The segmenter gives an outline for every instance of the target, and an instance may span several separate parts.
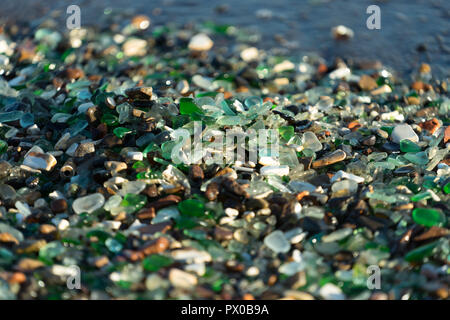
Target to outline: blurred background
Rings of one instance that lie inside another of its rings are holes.
[[[254,32],[256,41],[255,46],[265,49],[281,48],[291,54],[315,52],[329,60],[340,57],[357,61],[378,60],[384,64],[393,68],[402,75],[408,75],[423,62],[430,63],[434,75],[441,78],[450,76],[450,0],[276,0],[233,0],[229,1],[207,0],[49,0],[42,1],[24,0],[3,1],[0,11],[0,19],[5,22],[38,24],[51,16],[61,24],[61,31],[65,28],[66,8],[73,3],[81,7],[81,26],[101,24],[103,15],[118,12],[125,15],[146,14],[151,18],[151,27],[170,23],[181,25],[192,23],[212,22],[246,28]],[[366,26],[366,21],[369,16],[366,12],[367,6],[375,4],[381,8],[381,30],[369,30]],[[333,38],[330,30],[337,25],[344,25],[354,31],[354,37],[346,41],[338,41]]]

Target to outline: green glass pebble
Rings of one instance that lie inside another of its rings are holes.
[[[124,244],[127,242],[127,236],[124,234],[120,232],[119,232],[115,235],[114,239],[118,241],[119,243]]]
[[[292,126],[283,126],[278,129],[280,136],[287,141],[289,141],[294,135],[294,127]]]
[[[161,146],[161,153],[163,158],[166,159],[171,159],[172,155],[172,152],[173,148],[180,142],[174,141],[165,141]]]
[[[178,204],[178,208],[181,213],[187,216],[200,217],[204,215],[205,210],[204,205],[201,201],[193,199],[189,199],[183,201]]]
[[[245,99],[244,104],[247,108],[250,108],[254,106],[258,106],[262,104],[263,102],[262,98],[261,98],[257,96],[253,96]]]
[[[97,229],[95,230],[90,231],[86,234],[86,238],[90,238],[93,237],[97,238],[98,242],[103,243],[110,237],[110,235],[109,233],[102,230]]]
[[[446,221],[446,218],[444,214],[437,210],[429,208],[417,208],[413,210],[412,215],[414,221],[419,224],[427,227],[436,226],[441,226],[445,225]]]
[[[309,149],[304,149],[302,152],[302,154],[306,157],[312,157],[316,154],[315,153],[313,150]]]
[[[7,141],[6,143],[4,140],[0,140],[0,154],[2,154],[6,152],[8,147]]]
[[[24,114],[23,111],[11,111],[9,112],[0,112],[0,123],[7,122],[15,121],[20,119],[23,115]]]
[[[206,92],[202,92],[197,94],[196,97],[200,98],[201,97],[214,97],[219,93],[212,91],[208,91]]]
[[[118,127],[113,130],[114,135],[118,136],[117,137],[122,139],[123,138],[128,134],[131,134],[133,131],[127,128],[123,127]]]
[[[224,284],[224,280],[220,279],[219,279],[215,281],[214,282],[211,287],[213,291],[218,292],[220,292],[222,289],[222,285]]]
[[[449,194],[450,194],[450,182],[449,182],[445,185],[444,185],[443,189],[444,193]],[[1,154],[1,150],[0,152]]]
[[[144,207],[147,202],[147,200],[146,196],[138,194],[127,194],[121,203],[121,206],[125,207],[129,207],[134,210],[132,211],[134,212],[139,210],[143,207]]]
[[[236,115],[232,109],[231,109],[226,101],[222,101],[221,104],[222,110],[224,111],[225,115],[233,116]]]
[[[168,165],[171,163],[167,161],[158,157],[154,157],[153,159],[154,161],[163,165]]]
[[[419,193],[411,197],[411,201],[416,202],[423,200],[425,200],[431,198],[431,194],[430,193],[426,191],[426,192]]]
[[[104,114],[101,119],[101,122],[104,123],[109,126],[113,126],[118,124],[118,117],[114,115],[110,114]]]
[[[386,126],[382,126],[380,129],[386,132],[390,135],[391,135],[394,128],[395,127]]]
[[[108,238],[105,242],[105,246],[109,249],[108,250],[114,253],[119,253],[122,249],[123,248],[122,244],[118,241],[112,238]]]
[[[138,174],[140,178],[138,179],[161,179],[162,177],[162,175],[160,171],[148,171],[146,172],[142,172]],[[146,174],[141,174],[141,173],[145,173]]]
[[[207,235],[205,231],[201,230],[184,230],[183,233],[187,236],[193,238],[197,240],[203,240],[207,239]]]
[[[65,247],[59,242],[55,241],[49,243],[43,247],[39,249],[39,259],[47,264],[51,265],[54,258],[62,254],[66,250]]]
[[[142,161],[138,161],[134,163],[132,167],[134,169],[146,168],[148,166]]]
[[[143,268],[148,271],[155,272],[162,268],[166,267],[172,264],[173,260],[170,258],[162,255],[154,254],[145,258],[142,263]]]
[[[438,243],[437,241],[430,243],[412,250],[405,255],[405,260],[409,262],[419,262],[423,260],[425,258],[429,256],[433,253],[433,249],[435,248]]]
[[[404,139],[400,141],[400,150],[403,152],[420,152],[421,150],[420,146],[419,146],[410,140],[408,139]]]
[[[185,229],[190,229],[194,228],[198,226],[198,224],[196,220],[190,217],[185,216],[181,216],[176,219],[176,228],[184,230]]]
[[[0,248],[0,265],[4,263],[7,264],[7,263],[11,263],[14,259],[14,255],[12,252],[5,248]]]
[[[429,160],[425,152],[412,153],[410,152],[411,153],[406,153],[404,156],[407,160],[414,164],[419,165],[426,165],[429,161]]]
[[[151,179],[152,175],[152,172],[139,172],[136,176],[137,179]]]
[[[432,189],[436,188],[436,183],[433,181],[434,177],[430,179],[429,177],[424,177],[424,180],[422,186],[427,189]]]
[[[188,123],[189,123],[190,119],[188,115],[178,115],[172,118],[172,125],[173,129],[175,129],[179,128]]]
[[[203,112],[194,102],[192,98],[181,98],[180,101],[180,114],[184,115],[185,114],[190,115],[194,113],[203,113]]]
[[[410,182],[405,185],[409,188],[407,189],[409,189],[414,193],[418,193],[421,189],[422,188],[418,185],[414,183]]]
[[[239,116],[221,116],[221,117],[217,119],[217,124],[224,126],[233,126],[242,124],[242,118]]]
[[[154,143],[152,142],[146,146],[143,151],[142,151],[145,157],[147,157],[147,153],[149,153],[151,151],[155,151],[159,149],[159,147]]]
[[[128,281],[120,280],[116,282],[117,286],[118,286],[123,289],[128,290],[129,290],[131,286],[133,283],[130,281]]]
[[[22,128],[26,128],[34,124],[34,115],[31,113],[24,113],[20,119],[20,124]]]

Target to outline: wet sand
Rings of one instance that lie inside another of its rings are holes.
[[[279,41],[281,37],[292,55],[308,52],[315,52],[331,61],[336,57],[358,60],[377,59],[396,70],[403,76],[408,75],[423,62],[430,63],[434,75],[440,78],[448,77],[450,73],[450,2],[445,0],[391,1],[363,0],[359,1],[339,0],[318,0],[302,1],[294,0],[272,1],[248,0],[212,1],[195,0],[181,1],[171,0],[133,1],[131,6],[129,1],[119,0],[96,1],[64,0],[48,0],[41,2],[27,0],[5,1],[0,12],[0,17],[9,20],[35,23],[50,16],[55,9],[59,14],[57,21],[61,24],[61,28],[65,27],[65,11],[68,5],[75,4],[81,6],[82,24],[97,24],[106,8],[111,8],[115,11],[146,14],[151,17],[153,26],[168,23],[184,24],[194,21],[213,21],[218,24],[227,24],[254,29],[261,37],[258,47],[269,49],[282,46]],[[369,30],[366,26],[366,9],[371,3],[381,7],[381,30]],[[340,24],[350,27],[355,33],[354,39],[344,42],[334,41],[330,34],[331,28]],[[271,10],[272,17],[268,19],[257,18],[256,12],[259,8]],[[226,11],[222,13],[217,12],[216,7],[226,4]]]

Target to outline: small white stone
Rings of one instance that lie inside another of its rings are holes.
[[[234,218],[238,216],[239,215],[239,211],[237,209],[231,208],[227,208],[224,210],[226,215],[232,218]]]
[[[322,298],[328,300],[344,300],[345,296],[340,288],[335,285],[331,283],[326,284],[320,288],[319,293]]]
[[[329,78],[332,79],[341,79],[348,78],[351,74],[351,70],[347,67],[343,67],[336,69],[329,74]]]
[[[278,166],[280,165],[279,160],[275,159],[272,157],[267,156],[263,156],[259,159],[258,163],[264,166]]]
[[[397,110],[394,111],[386,113],[382,113],[381,116],[381,120],[393,121],[396,120],[401,122],[405,119],[403,114],[399,113],[399,111]]]
[[[306,237],[307,233],[302,230],[301,228],[295,228],[285,232],[285,236],[287,239],[291,244],[295,244],[300,242]]]
[[[176,287],[186,289],[191,289],[197,285],[197,278],[196,276],[182,270],[174,268],[170,270],[169,275],[169,280],[174,287]]]
[[[53,265],[50,270],[52,274],[62,277],[74,276],[77,275],[77,269],[69,266],[59,265]]]
[[[70,134],[71,133],[67,132],[58,140],[54,147],[56,151],[57,150],[65,150],[68,146],[68,142],[70,138]],[[75,147],[74,152],[76,149]]]
[[[282,166],[265,166],[260,169],[261,176],[262,175],[272,175],[285,176],[289,174],[289,166],[285,165],[280,165]]]
[[[358,183],[353,180],[340,180],[342,181],[335,182],[332,186],[331,188],[332,192],[337,192],[345,190],[348,190],[348,192],[352,193],[356,192],[358,188]]]
[[[16,201],[15,204],[16,207],[20,214],[21,214],[25,217],[26,217],[31,214],[31,212],[30,208],[28,204],[20,201]]]
[[[243,50],[240,55],[243,60],[247,62],[249,62],[258,59],[259,56],[259,52],[257,48],[253,47],[250,47]]]
[[[372,95],[377,95],[385,93],[391,93],[392,91],[391,87],[385,84],[385,85],[382,86],[372,91],[371,92]]]
[[[419,142],[419,138],[410,125],[406,124],[400,124],[394,127],[391,135],[392,141],[396,143],[400,143],[401,140],[406,139],[410,140],[414,142]]]
[[[294,63],[288,60],[285,60],[281,62],[274,66],[273,71],[273,72],[278,73],[290,70],[293,70],[295,67]]]
[[[350,173],[344,172],[346,171],[339,170],[332,178],[330,181],[333,183],[341,179],[345,179],[352,180],[358,183],[360,183],[364,182],[365,179],[362,177]]]
[[[142,161],[143,159],[143,153],[141,152],[135,151],[131,151],[127,153],[127,157],[129,160],[138,161]]]
[[[303,263],[295,262],[289,262],[280,266],[279,271],[281,273],[286,275],[291,276],[303,270],[305,267]]]
[[[271,209],[269,208],[261,208],[263,209],[259,209],[257,212],[258,215],[270,215],[271,213]]]
[[[171,255],[174,260],[181,261],[188,263],[204,263],[211,262],[212,258],[210,254],[206,251],[202,251],[194,249],[178,249],[180,250],[176,250],[172,251]]]
[[[296,249],[294,251],[293,249],[292,257],[294,261],[299,263],[303,262],[302,254],[301,254],[300,250]]]
[[[128,56],[144,56],[146,53],[147,42],[145,40],[141,39],[133,38],[135,39],[130,39],[126,41],[123,45],[123,50],[125,55]]]
[[[58,230],[63,231],[67,229],[70,225],[70,222],[68,220],[64,219],[62,219],[59,223],[57,227],[58,227]]]
[[[260,272],[258,268],[254,266],[252,266],[248,268],[246,272],[246,275],[252,277],[258,276]]]
[[[53,155],[46,153],[30,152],[24,159],[23,164],[31,168],[41,170],[51,171],[54,166],[55,166],[57,162],[56,158]]]
[[[146,278],[145,285],[146,283],[146,288],[151,291],[154,290],[167,287],[168,285],[168,281],[165,280],[158,275],[156,274],[151,274]]]
[[[206,267],[204,263],[194,263],[186,265],[185,269],[186,271],[195,273],[199,276],[203,276],[204,275],[206,271]]]
[[[343,25],[339,25],[337,26],[332,28],[332,34],[335,39],[348,39],[353,38],[354,34],[353,30]]]
[[[289,79],[285,77],[281,77],[283,78],[277,78],[273,80],[273,83],[278,87],[280,87],[285,86],[289,84]]]
[[[256,166],[256,164],[254,162],[250,161],[248,161],[247,164],[247,166],[251,168],[255,168]]]
[[[219,223],[221,225],[225,225],[229,224],[233,222],[235,218],[229,217],[228,216],[220,218]]]
[[[277,230],[266,236],[264,240],[264,244],[272,250],[277,253],[285,253],[289,251],[290,249],[290,244],[288,240],[286,238],[283,232]]]
[[[72,206],[73,209],[76,214],[80,214],[84,212],[91,213],[98,209],[100,209],[103,205],[105,201],[104,197],[103,195],[99,193],[95,193],[87,196],[76,199],[73,203]]]
[[[199,33],[191,38],[190,43],[189,41],[188,47],[190,50],[197,51],[207,51],[211,49],[214,43],[213,42],[207,35],[203,33]]]
[[[50,193],[49,194],[49,198],[53,200],[61,199],[65,199],[65,197],[63,193],[60,191],[56,190]]]

